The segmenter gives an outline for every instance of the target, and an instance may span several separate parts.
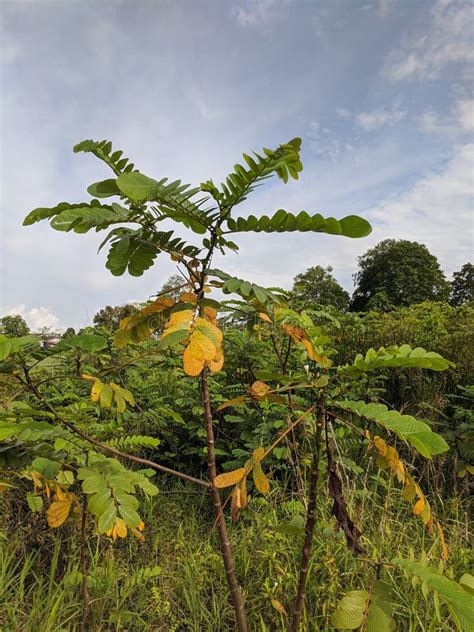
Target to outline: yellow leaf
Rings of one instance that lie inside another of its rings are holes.
[[[288,614],[285,608],[281,602],[275,599],[272,599],[271,602],[272,606],[281,614],[288,616]]]
[[[205,306],[203,309],[203,314],[204,318],[213,324],[216,325],[217,321],[217,310],[209,306]]]
[[[95,402],[100,400],[100,395],[104,386],[104,384],[98,379],[97,378],[93,384],[91,392],[91,401]]]
[[[143,542],[145,539],[144,535],[139,530],[135,528],[131,528],[131,533],[138,539]]]
[[[212,374],[216,373],[222,369],[224,362],[224,357],[222,349],[220,349],[216,354],[214,358],[208,362],[208,363],[209,368]]]
[[[193,343],[198,343],[203,351],[204,355],[206,361],[212,361],[216,355],[218,350],[211,340],[200,331],[196,329],[192,334],[191,339]]]
[[[164,328],[173,327],[179,325],[190,325],[193,319],[194,314],[194,310],[179,310],[181,311],[176,311],[171,314],[169,319]]]
[[[216,410],[219,411],[223,410],[229,407],[235,406],[244,402],[245,402],[246,398],[245,396],[240,396],[235,398],[228,400],[220,405],[218,406]]]
[[[261,463],[256,463],[253,468],[253,476],[254,482],[256,487],[259,492],[265,495],[269,493],[270,489],[270,485],[268,479],[264,473],[260,464]]]
[[[127,528],[126,524],[123,519],[119,518],[116,519],[115,528],[117,536],[121,538],[125,538],[127,535]]]
[[[65,498],[62,500],[57,500],[52,503],[46,513],[48,525],[53,528],[56,528],[62,525],[68,517],[74,497],[74,494],[67,493]]]
[[[239,468],[239,469],[224,473],[219,475],[214,479],[214,483],[215,487],[219,488],[223,488],[231,486],[236,485],[241,482],[246,473],[245,468]]]
[[[35,490],[38,488],[42,488],[42,476],[39,472],[32,470],[30,473],[31,477],[33,481]]]
[[[206,359],[205,354],[201,346],[197,340],[192,339],[190,343],[186,348],[183,355],[183,366],[185,373],[189,376],[196,376],[200,374],[204,367]]]
[[[262,460],[263,457],[265,453],[265,449],[262,447],[258,447],[260,448],[255,449],[252,456],[254,464],[255,463],[257,463]]]
[[[88,374],[83,374],[81,375],[82,379],[84,379],[90,381],[95,381],[97,378]]]
[[[197,300],[197,296],[193,293],[191,292],[183,292],[179,297],[179,302],[187,303],[196,304]]]
[[[259,313],[258,314],[259,318],[264,321],[268,323],[272,323],[272,321],[268,315],[262,312],[261,312]]]
[[[441,546],[441,558],[446,561],[449,557],[449,551],[445,540],[444,533],[443,529],[441,524],[436,520],[436,524],[440,540]]]
[[[257,397],[264,397],[271,389],[271,387],[263,382],[259,380],[257,380],[251,385],[250,390],[253,395]]]
[[[385,456],[387,452],[387,446],[385,442],[381,437],[377,436],[375,436],[373,441],[375,446],[379,452],[382,456]]]
[[[421,515],[425,508],[426,503],[424,498],[420,498],[415,504],[412,509],[413,513],[418,516]]]

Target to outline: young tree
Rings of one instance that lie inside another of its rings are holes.
[[[270,484],[261,464],[290,433],[300,432],[299,439],[308,446],[307,509],[303,524],[299,577],[289,629],[298,632],[305,604],[305,589],[310,567],[322,463],[321,456],[325,452],[327,488],[333,502],[331,511],[352,552],[361,554],[360,532],[348,515],[334,453],[332,424],[341,424],[377,453],[377,465],[393,473],[404,489],[404,496],[429,529],[443,533],[423,492],[400,459],[398,451],[373,432],[392,432],[427,459],[448,449],[446,442],[421,420],[386,409],[385,405],[347,399],[353,392],[353,382],[368,373],[393,367],[444,370],[453,365],[437,354],[405,345],[369,350],[348,365],[335,367],[329,335],[305,313],[289,309],[282,294],[237,278],[211,266],[213,254],[239,248],[228,236],[242,232],[321,232],[355,238],[370,234],[370,225],[363,219],[352,215],[339,220],[301,212],[296,215],[281,209],[271,216],[235,216],[235,209],[261,181],[275,174],[284,182],[300,173],[300,138],[252,157],[244,155],[246,167],[238,164],[219,188],[210,180],[193,189],[179,181],[155,180],[140,173],[107,142],[83,141],[74,150],[91,152],[111,166],[116,178],[94,183],[87,190],[96,197],[119,197],[122,203],[102,204],[96,199],[79,204],[34,209],[25,220],[26,225],[51,217],[52,228],[81,233],[113,227],[102,245],[111,244],[106,265],[117,277],[127,271],[137,277],[152,265],[158,254],[165,253],[177,262],[188,286],[174,299],[162,293],[140,311],[123,319],[113,339],[116,350],[132,344],[135,363],[141,347],[159,327],[160,334],[144,352],[149,361],[161,364],[166,354],[181,355],[183,376],[197,379],[206,444],[208,480],[198,479],[152,460],[136,457],[91,435],[87,412],[82,426],[72,421],[67,407],[64,415],[44,396],[44,383],[37,375],[38,364],[43,358],[29,340],[0,338],[0,361],[9,358],[4,370],[38,401],[48,422],[10,418],[2,435],[13,442],[9,447],[16,450],[18,437],[25,441],[49,440],[49,454],[27,472],[35,487],[29,505],[41,511],[46,489],[48,524],[56,528],[65,522],[73,505],[82,513],[82,545],[84,613],[80,630],[86,630],[90,597],[88,593],[85,536],[89,512],[94,518],[96,533],[123,538],[130,531],[142,540],[143,525],[138,510],[137,491],[154,495],[157,491],[143,472],[126,469],[121,461],[127,461],[187,480],[210,491],[225,570],[239,632],[248,631],[243,597],[236,576],[220,490],[231,486],[231,517],[247,506],[247,481],[251,474],[256,490],[267,495]],[[266,370],[240,396],[217,406],[211,399],[209,375],[219,372],[224,364],[223,332],[218,328],[218,310],[251,312],[262,324],[256,326],[260,336],[270,339],[281,368],[279,374]],[[285,403],[288,408],[287,422],[269,447],[258,446],[240,468],[218,475],[213,413],[246,401],[254,406]],[[98,406],[122,412],[135,405],[135,398],[120,382],[120,366],[113,365],[81,377],[93,383],[90,398]],[[55,353],[79,350],[104,353],[105,363],[115,360],[107,339],[96,334],[84,334],[62,341],[55,348]],[[335,628],[359,628],[365,615],[377,617],[377,608],[387,612],[381,596],[358,590],[363,600],[347,625],[346,613],[336,616]],[[172,233],[158,230],[160,220],[179,222],[202,237],[202,245],[190,245]],[[214,287],[238,299],[218,302],[208,296]],[[288,356],[293,348],[300,371],[288,371]],[[80,480],[84,499],[81,505],[74,487]],[[370,432],[359,424],[358,419],[370,421]],[[55,490],[54,502],[48,501],[51,488]]]
[[[2,332],[6,335],[12,337],[21,337],[26,335],[30,333],[30,330],[26,322],[20,314],[16,314],[14,315],[9,315],[5,316],[0,320]]]
[[[314,307],[318,305],[328,306],[332,305],[339,310],[343,311],[347,309],[349,302],[349,294],[337,281],[332,273],[332,267],[323,268],[322,266],[315,266],[307,269],[306,272],[298,274],[295,278],[292,291],[294,299],[294,305],[300,309],[305,309]]]
[[[452,287],[449,302],[454,306],[459,306],[474,300],[474,265],[470,263],[465,263],[460,271],[454,272],[453,276]]]
[[[371,308],[371,300],[379,293],[378,304],[380,297],[383,296],[383,304],[395,307],[406,306],[426,300],[448,300],[450,285],[440,268],[437,258],[429,252],[423,244],[402,240],[393,240],[389,239],[381,242],[364,254],[359,260],[359,270],[354,276],[356,287],[351,303],[351,310],[356,311],[366,311]]]

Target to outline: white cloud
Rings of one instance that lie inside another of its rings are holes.
[[[339,118],[343,119],[347,119],[351,118],[352,114],[350,110],[346,108],[345,108],[340,107],[336,108],[336,113]]]
[[[14,315],[18,314],[24,318],[29,326],[33,331],[37,331],[46,328],[56,331],[56,330],[60,329],[59,324],[59,320],[57,316],[51,312],[49,308],[44,306],[34,307],[29,310],[27,309],[25,304],[19,304],[5,311],[3,315]]]
[[[360,113],[357,117],[357,124],[366,131],[373,131],[388,125],[392,125],[402,120],[406,115],[406,111],[396,110],[389,111],[385,110],[375,110],[370,112]]]
[[[379,16],[384,18],[391,14],[395,6],[396,2],[396,0],[379,0],[379,1],[377,9],[377,13]]]
[[[459,120],[463,128],[470,131],[474,131],[474,99],[462,99],[457,102],[456,107],[457,112]]]
[[[267,26],[272,22],[281,18],[284,14],[285,7],[290,0],[255,0],[251,1],[247,1],[245,6],[235,6],[232,10],[232,14],[236,19],[239,25],[243,27],[254,27]]]
[[[410,78],[418,78],[424,80],[432,80],[438,77],[442,69],[448,64],[457,62],[467,64],[474,60],[474,49],[472,39],[473,10],[471,3],[460,0],[438,0],[431,9],[429,26],[423,25],[423,30],[414,33],[406,39],[400,48],[392,51],[387,59],[382,73],[393,81],[400,81]]]
[[[473,220],[474,202],[472,194],[472,177],[474,166],[474,144],[465,144],[457,147],[448,163],[440,170],[429,174],[421,178],[406,192],[382,203],[368,212],[368,217],[377,224],[379,234],[387,238],[401,238],[423,242],[440,259],[441,267],[449,273],[461,267],[465,262],[474,245],[473,232]]]
[[[430,134],[449,136],[453,138],[460,137],[465,137],[466,132],[474,131],[474,99],[460,98],[454,103],[450,113],[442,115],[432,110],[428,110],[419,117],[420,124],[423,131]]]

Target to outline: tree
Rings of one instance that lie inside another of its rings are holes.
[[[294,279],[293,294],[295,306],[301,309],[314,307],[316,305],[331,305],[342,311],[347,309],[349,302],[349,295],[337,281],[332,274],[332,267],[323,268],[322,266],[315,266],[307,269],[306,272],[298,274]]]
[[[98,327],[103,328],[111,332],[117,330],[122,319],[135,313],[139,310],[133,304],[127,304],[122,306],[106,306],[94,315],[93,320],[94,324]]]
[[[0,321],[2,328],[4,334],[11,337],[19,337],[27,335],[31,332],[26,322],[20,314],[16,314],[14,315],[8,315],[3,317]]]
[[[82,141],[74,150],[91,152],[112,168],[116,178],[90,184],[88,191],[97,198],[118,196],[121,203],[103,204],[97,201],[34,209],[23,222],[27,225],[49,218],[54,229],[65,231],[111,230],[102,244],[110,243],[106,267],[115,275],[141,276],[160,254],[169,254],[186,280],[186,287],[176,300],[162,294],[124,322],[114,336],[113,346],[120,350],[131,345],[134,365],[140,356],[159,371],[171,354],[180,357],[180,380],[193,387],[201,413],[209,480],[195,478],[151,459],[137,457],[114,446],[128,446],[123,442],[105,444],[86,410],[83,418],[61,410],[45,396],[45,381],[38,378],[38,351],[26,362],[27,347],[0,339],[0,357],[16,360],[21,368],[11,374],[48,413],[47,422],[29,428],[9,422],[5,435],[15,449],[17,438],[34,441],[45,435],[51,443],[50,458],[36,459],[29,475],[35,486],[28,505],[41,512],[46,488],[48,525],[58,528],[67,520],[73,506],[81,511],[81,568],[84,606],[81,630],[86,630],[90,598],[87,579],[87,515],[94,521],[96,533],[124,539],[129,532],[143,540],[137,493],[154,494],[159,490],[146,479],[150,468],[207,488],[212,504],[238,632],[248,632],[245,609],[235,569],[220,490],[232,486],[230,511],[233,521],[247,505],[247,484],[251,476],[256,491],[267,496],[271,485],[261,464],[290,433],[300,432],[295,444],[306,446],[298,458],[301,464],[311,463],[306,477],[308,502],[297,531],[304,536],[290,632],[300,630],[319,502],[318,490],[327,489],[333,501],[331,512],[354,554],[363,553],[359,531],[349,516],[335,457],[332,424],[341,425],[378,453],[377,465],[393,473],[404,487],[404,496],[429,529],[442,532],[421,489],[401,462],[398,451],[372,432],[392,432],[427,459],[448,449],[446,442],[421,420],[389,410],[384,405],[344,399],[353,392],[351,382],[370,372],[396,367],[446,370],[453,364],[434,353],[404,345],[370,350],[357,356],[352,364],[335,368],[330,337],[319,323],[314,323],[308,313],[289,309],[282,293],[232,276],[211,266],[214,254],[239,248],[227,236],[245,232],[320,232],[354,238],[367,236],[372,229],[365,219],[350,215],[339,220],[301,211],[296,215],[281,209],[270,216],[234,216],[235,208],[264,180],[276,174],[283,182],[300,177],[300,139],[296,138],[274,149],[244,156],[245,166],[239,164],[219,187],[210,180],[193,189],[180,181],[154,180],[141,173],[108,142]],[[224,368],[224,332],[219,329],[218,312],[233,310],[252,314],[263,323],[253,327],[256,334],[271,341],[281,372],[265,371],[249,386],[237,385],[239,396],[215,406],[218,400],[209,393],[218,378],[207,379]],[[246,443],[239,458],[242,467],[218,474],[214,427],[221,410],[244,403],[266,410],[272,404],[285,406],[285,427],[272,428],[272,442],[249,451]],[[91,384],[90,401],[98,407],[121,414],[116,423],[123,422],[122,413],[136,405],[134,395],[123,385],[121,369],[127,364],[113,365],[116,357],[104,336],[86,333],[70,339],[57,350],[58,354],[79,348],[89,353],[105,351],[95,375],[86,372],[80,376]],[[190,244],[170,232],[159,231],[163,218],[184,225],[199,237],[198,245]],[[338,627],[355,629],[362,625],[365,611],[371,619],[371,589],[364,598],[357,623]],[[209,296],[216,288],[235,299],[221,302]],[[290,351],[301,370],[287,372]],[[158,325],[157,314],[164,323],[160,336],[149,342]],[[147,467],[138,471],[125,467],[119,459]],[[282,604],[274,599],[274,605],[281,613]],[[319,476],[326,476],[325,484],[320,484]],[[52,503],[48,491],[55,489]]]
[[[172,274],[166,281],[163,285],[158,294],[166,294],[166,296],[172,299],[176,300],[182,292],[184,287],[188,287],[189,284],[185,278],[179,274]]]
[[[454,306],[459,306],[474,300],[474,265],[470,263],[465,263],[460,271],[454,272],[453,277],[451,293],[449,302]]]
[[[351,303],[351,310],[356,311],[364,311],[385,305],[386,309],[419,303],[425,300],[441,301],[448,300],[450,285],[440,267],[436,257],[430,253],[425,245],[415,242],[388,239],[381,242],[364,254],[359,260],[359,270],[354,276],[356,287]]]

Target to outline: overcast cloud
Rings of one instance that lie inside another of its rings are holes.
[[[356,212],[373,222],[373,235],[361,240],[304,234],[242,236],[240,253],[217,264],[257,283],[290,287],[293,276],[313,265],[332,265],[337,278],[350,291],[358,256],[383,238],[403,238],[424,242],[437,257],[448,276],[472,257],[472,211],[474,102],[472,93],[473,3],[450,0],[433,1],[281,0],[145,1],[3,0],[1,44],[1,265],[1,312],[22,314],[33,327],[84,326],[100,307],[146,297],[156,291],[173,271],[172,263],[164,258],[141,278],[113,277],[104,267],[104,253],[96,254],[100,236],[58,233],[45,223],[22,228],[23,216],[35,207],[88,199],[87,184],[109,176],[106,167],[91,155],[71,153],[73,144],[85,138],[110,139],[148,176],[178,178],[192,183],[223,178],[245,151],[278,144],[298,135],[302,137],[304,170],[300,181],[284,185],[272,180],[241,207],[241,213],[267,214],[279,208],[320,212],[337,217]]]

